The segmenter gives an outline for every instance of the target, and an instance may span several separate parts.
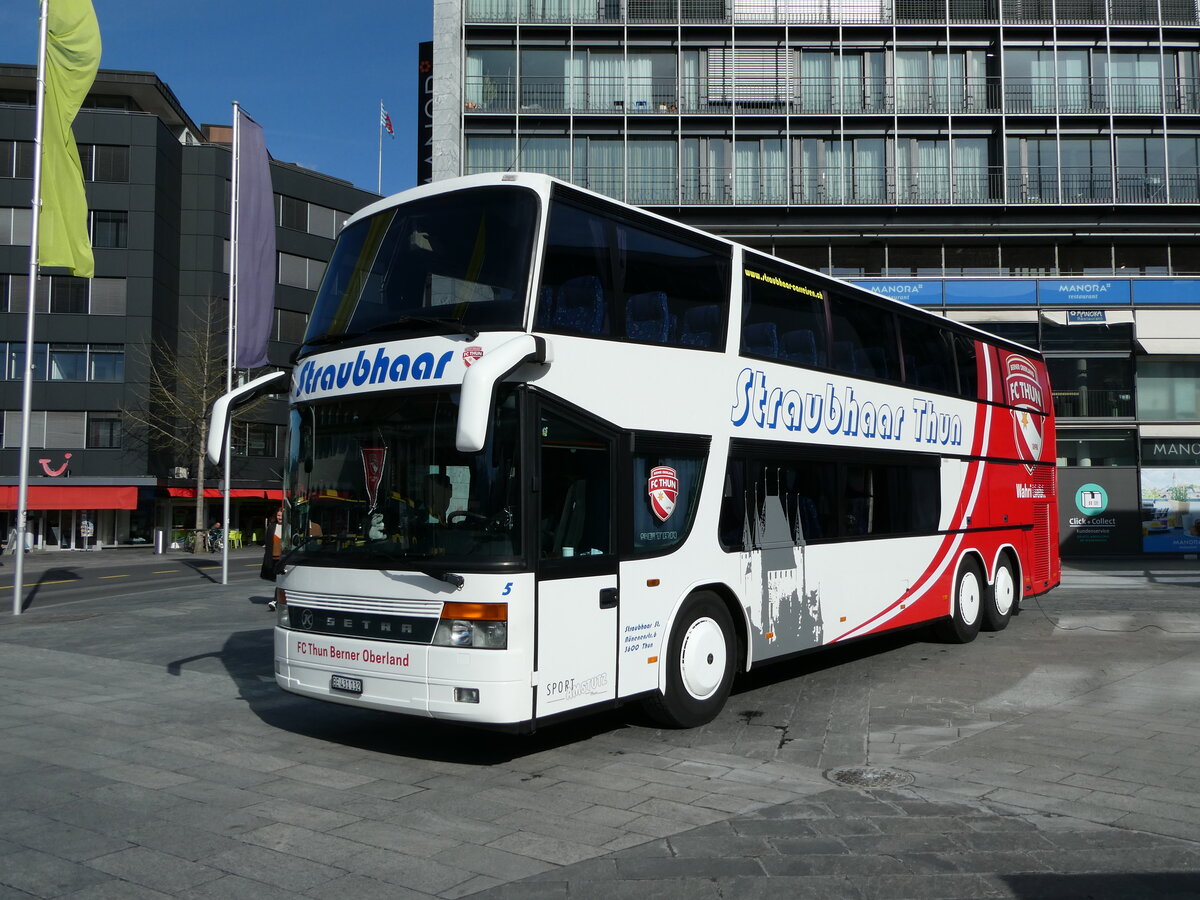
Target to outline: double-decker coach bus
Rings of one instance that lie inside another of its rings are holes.
[[[947,641],[969,642],[983,629],[1002,630],[1021,601],[1058,584],[1054,421],[1046,369],[1037,352],[545,176],[506,172],[426,185],[375,203],[350,218],[340,234],[290,379],[290,419],[285,480],[285,555],[276,581],[275,676],[281,688],[313,698],[416,715],[527,730],[561,715],[638,699],[664,724],[695,727],[718,714],[736,672],[831,645],[927,622]],[[230,405],[288,379],[276,372],[222,399],[214,410],[212,455],[220,449]]]

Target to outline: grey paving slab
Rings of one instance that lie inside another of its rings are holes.
[[[47,821],[37,826],[12,833],[13,845],[17,844],[71,861],[81,862],[133,847],[132,843],[86,828],[75,827],[52,821]]]
[[[308,860],[262,847],[241,843],[236,847],[207,858],[205,862],[207,868],[217,871],[218,876],[228,873],[263,883],[282,890],[297,892],[304,892],[321,887],[346,874],[346,869]]]
[[[104,883],[110,880],[109,876],[92,867],[37,850],[25,849],[4,856],[0,872],[0,884],[10,889],[39,897],[55,897]]]
[[[65,896],[72,900],[168,900],[173,896],[186,896],[188,892],[181,895],[173,895],[121,880],[111,879],[102,883],[88,887]],[[1,892],[0,897],[5,897]]]
[[[0,809],[0,886],[41,896],[80,891],[96,896],[196,896],[526,897],[715,896],[1054,896],[1106,886],[1169,896],[1199,894],[1195,812],[1200,808],[1200,579],[1168,566],[1161,573],[1068,571],[1067,586],[1032,605],[1005,632],[960,648],[930,644],[910,634],[792,662],[742,679],[725,712],[708,727],[660,732],[634,714],[610,713],[525,738],[479,740],[475,733],[300,700],[276,691],[270,677],[270,619],[251,598],[259,588],[207,586],[167,598],[102,596],[60,611],[33,609],[18,621],[0,618],[0,677],[21,677],[29,692],[0,701],[0,775],[15,801]],[[912,787],[881,793],[834,787],[822,772],[840,765],[888,765],[914,775]]]
[[[222,873],[218,869],[145,847],[138,846],[122,850],[91,860],[88,865],[97,870],[129,882],[167,893],[176,893],[221,877]]]

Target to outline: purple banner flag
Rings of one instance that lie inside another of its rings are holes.
[[[253,368],[267,364],[267,346],[271,331],[276,277],[276,258],[274,202],[269,160],[262,128],[238,108],[235,126],[234,156],[236,194],[233,206],[236,218],[233,231],[232,258],[236,281],[236,344],[233,364],[235,368]]]

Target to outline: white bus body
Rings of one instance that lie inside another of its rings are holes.
[[[327,701],[522,730],[562,714],[638,698],[670,725],[700,725],[721,709],[734,671],[889,629],[933,621],[950,640],[969,641],[981,626],[1001,629],[1021,599],[1057,584],[1053,419],[1043,365],[1034,352],[541,176],[508,173],[425,186],[372,205],[348,221],[338,248],[356,242],[352,265],[334,253],[306,344],[291,376],[286,555],[277,580],[276,679],[285,690]],[[510,232],[470,215],[454,236],[442,235],[431,202],[470,210],[477,193],[503,209],[512,193],[532,201]],[[870,332],[883,319],[889,337],[848,357],[839,335]],[[803,342],[799,356],[753,342],[752,333]],[[448,275],[438,270],[456,240],[463,267]],[[509,279],[496,256],[504,239],[519,273]],[[717,331],[684,331],[711,315],[720,306]],[[510,315],[500,328],[470,321],[476,308],[484,319]],[[809,327],[786,329],[803,306]],[[401,287],[411,268],[430,270]],[[639,306],[662,311],[642,322]]]

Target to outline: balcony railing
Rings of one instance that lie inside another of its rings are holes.
[[[956,78],[836,78],[827,76],[783,79],[777,84],[729,85],[725,80],[691,76],[658,78],[647,76],[524,77],[518,85],[515,77],[486,75],[463,78],[464,107],[471,113],[516,113],[518,99],[523,112],[644,114],[713,113],[836,115],[975,113],[986,114],[1123,113],[1156,114],[1164,112],[1200,114],[1200,78],[1176,78],[1164,83],[1155,78],[1062,78],[1010,79],[1004,85],[998,77]]]
[[[893,21],[891,0],[732,0],[732,20],[738,24],[856,24],[889,23]]]
[[[465,20],[469,23],[552,23],[817,24],[968,23],[1015,22],[1026,24],[1198,24],[1197,8],[1192,0],[948,0],[827,0],[465,0]]]
[[[1144,170],[1134,171],[1119,168],[1116,174],[1117,201],[1124,203],[1165,203],[1167,199],[1167,184],[1165,171]]]
[[[1074,391],[1053,391],[1052,394],[1056,418],[1110,418],[1131,417],[1135,415],[1135,406],[1132,389],[1107,390],[1103,389],[1083,389]]]
[[[1167,111],[1191,112],[1200,102],[1200,91],[1193,78],[1168,81],[1166,93],[1162,81],[1156,77],[1060,77],[1056,81],[1053,77],[1035,78],[1009,78],[1004,89],[1005,111],[1011,113],[1121,113],[1154,114],[1163,112],[1165,92]]]
[[[1003,85],[998,77],[912,78],[842,78],[819,76],[735,84],[705,77],[597,76],[527,76],[519,83],[511,76],[474,75],[464,78],[465,107],[468,112],[495,113],[531,112],[647,115],[673,115],[677,113],[842,115],[901,114],[1019,114],[1200,113],[1200,79],[1114,78],[1010,78]]]
[[[862,114],[999,113],[1001,106],[999,78],[908,79],[808,77],[774,84],[763,82],[731,86],[722,80],[697,77],[605,76],[527,76],[518,82],[511,76],[474,75],[464,78],[464,105],[467,112],[492,113],[532,112],[648,115],[673,115],[677,113],[720,114],[816,114],[851,115]],[[1191,95],[1200,105],[1200,90]]]
[[[894,80],[895,101],[894,106],[896,113],[925,113],[936,112],[973,113],[998,112],[1000,107],[1000,83],[998,78],[978,77],[957,77],[946,79],[899,77]]]
[[[783,24],[855,24],[890,23],[892,19],[892,0],[623,0],[476,0],[466,0],[465,19],[471,23],[586,23]],[[971,8],[992,0],[964,0]]]
[[[1200,113],[1200,79],[1173,78],[1166,80],[1164,94],[1166,107],[1165,111],[1169,113]]]
[[[589,166],[576,159],[573,171],[565,155],[553,165],[528,152],[520,161],[520,168],[552,175],[638,205],[732,205],[755,206],[784,205],[805,206],[1040,204],[1113,204],[1114,175],[1109,169],[1030,167],[1005,173],[1001,166],[902,166],[898,168],[824,166],[791,170],[786,165],[748,166],[694,165],[670,166]],[[1115,178],[1117,204],[1200,203],[1200,167],[1166,172],[1161,170],[1119,171]],[[489,170],[470,166],[465,175]]]
[[[1056,203],[1111,203],[1113,199],[1112,171],[1107,168],[1064,167],[1060,170],[1054,166],[1009,169],[1008,178],[1008,202],[1033,204]]]
[[[628,21],[632,23],[723,23],[729,21],[729,14],[725,0],[626,0]]]

